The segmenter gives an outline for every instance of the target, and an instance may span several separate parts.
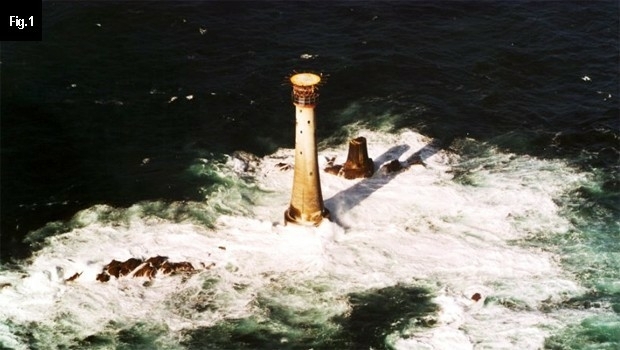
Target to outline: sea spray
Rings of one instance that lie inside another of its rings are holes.
[[[282,211],[290,196],[291,174],[286,166],[294,157],[289,148],[262,158],[252,172],[242,167],[225,173],[222,184],[251,183],[251,216],[243,210],[219,212],[209,226],[201,224],[190,215],[143,215],[148,211],[163,212],[176,208],[164,203],[145,208],[144,202],[118,212],[99,205],[79,214],[82,225],[44,239],[39,250],[23,265],[21,273],[6,271],[0,275],[3,324],[2,344],[21,344],[24,348],[44,338],[61,345],[96,343],[123,344],[198,348],[210,337],[219,344],[252,347],[267,344],[281,347],[355,345],[383,348],[436,347],[466,349],[474,346],[536,348],[559,338],[564,326],[599,315],[604,319],[614,312],[608,307],[574,307],[575,300],[589,291],[563,269],[559,253],[523,243],[532,237],[552,237],[576,230],[574,225],[563,216],[557,199],[579,187],[586,174],[563,162],[510,154],[473,140],[464,140],[465,147],[437,148],[434,140],[407,129],[390,134],[358,129],[368,140],[368,155],[381,165],[393,158],[404,161],[424,149],[424,162],[395,173],[376,172],[371,178],[351,180],[321,173],[326,205],[332,205],[333,222],[325,221],[317,229],[282,224]],[[173,261],[189,261],[195,266],[212,266],[189,276],[156,276],[152,279],[123,277],[102,284],[94,278],[111,259],[144,258],[157,255],[167,256]],[[222,185],[234,193],[220,190],[223,206],[235,209],[248,185]],[[394,302],[393,311],[383,319],[364,315],[377,313],[373,300],[380,304]],[[346,157],[346,145],[321,149],[318,157]],[[458,180],[462,173],[475,179],[475,183]],[[196,203],[196,210],[212,210],[204,203]],[[588,342],[600,343],[601,335],[588,338]],[[73,282],[65,281],[76,273],[81,273]]]
[[[143,201],[126,208],[121,208],[103,204],[96,205],[78,212],[69,221],[57,221],[51,222],[39,229],[32,231],[26,236],[25,241],[34,250],[40,249],[44,244],[46,238],[97,223],[105,225],[116,225],[129,226],[133,220],[148,219],[154,220],[161,219],[176,222],[189,221],[207,227],[213,227],[215,221],[218,216],[224,214],[251,215],[253,202],[262,190],[247,177],[238,176],[235,171],[239,172],[239,158],[226,156],[210,161],[203,158],[198,158],[186,169],[187,177],[196,183],[205,199],[203,202],[191,201]]]

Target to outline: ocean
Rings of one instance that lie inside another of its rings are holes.
[[[616,1],[47,1],[43,1],[43,41],[0,43],[1,102],[0,107],[1,156],[0,349],[620,349],[620,4]],[[364,136],[376,170],[370,178],[350,180],[320,171],[324,203],[332,215],[317,227],[284,225],[283,215],[291,200],[295,139],[295,115],[289,78],[294,72],[312,72],[322,77],[316,117],[319,168],[346,161],[349,140]],[[105,266],[112,261],[145,260],[158,255],[193,269],[148,277],[128,275],[99,280]],[[398,172],[386,172],[381,166],[394,160],[404,163],[414,158],[420,160]]]

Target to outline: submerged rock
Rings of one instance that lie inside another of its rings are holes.
[[[252,172],[250,173],[254,173],[260,164],[260,158],[254,154],[244,151],[235,151],[232,155],[233,167],[236,172],[241,173]]]

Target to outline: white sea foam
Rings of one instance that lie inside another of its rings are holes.
[[[128,224],[105,224],[97,221],[49,239],[24,268],[24,272],[2,271],[0,283],[10,283],[0,290],[0,318],[16,324],[39,323],[53,325],[60,322],[78,338],[101,332],[110,321],[130,324],[141,320],[166,324],[173,334],[185,329],[210,326],[221,320],[247,317],[257,312],[254,301],[261,292],[290,303],[294,302],[278,290],[318,280],[325,284],[322,308],[327,316],[347,312],[346,294],[403,283],[412,285],[421,281],[436,288],[433,301],[440,307],[433,328],[410,327],[387,338],[398,349],[540,348],[550,331],[591,311],[540,311],[540,305],[583,293],[583,288],[558,267],[557,258],[549,252],[518,246],[512,242],[540,232],[565,232],[571,224],[559,215],[553,200],[584,177],[562,162],[490,151],[468,175],[475,178],[475,185],[465,185],[454,180],[455,169],[464,163],[457,155],[431,146],[433,141],[411,130],[392,134],[361,130],[359,135],[367,137],[369,155],[378,167],[395,158],[404,162],[417,153],[425,165],[415,164],[400,173],[377,172],[369,179],[350,180],[321,173],[323,196],[333,219],[313,228],[281,224],[289,200],[293,173],[284,165],[293,163],[293,151],[285,148],[261,160],[249,175],[240,158],[231,158],[229,167],[254,179],[266,193],[259,197],[249,216],[222,215],[211,228],[153,218],[131,217]],[[191,276],[158,276],[147,286],[144,278],[113,278],[107,283],[96,282],[96,276],[111,259],[146,258],[160,254],[173,261],[189,261],[199,270]],[[320,151],[320,166],[325,166],[325,156],[344,163],[347,145]],[[1,343],[24,349],[8,328],[0,326]],[[316,306],[317,298],[305,293],[294,300],[301,309]],[[97,206],[79,214],[83,217],[93,216],[105,206]],[[82,273],[74,282],[64,281],[75,273]],[[209,293],[205,293],[205,283],[211,283]],[[207,304],[209,311],[195,311]],[[478,292],[480,300],[471,299]]]

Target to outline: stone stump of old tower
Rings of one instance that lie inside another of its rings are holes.
[[[350,140],[348,154],[346,161],[338,173],[348,179],[360,178],[365,177],[370,177],[374,172],[374,164],[371,158],[368,157],[366,138],[362,137],[357,137],[357,138]]]

